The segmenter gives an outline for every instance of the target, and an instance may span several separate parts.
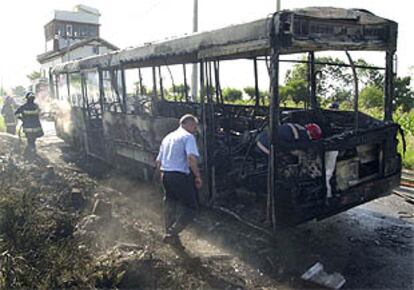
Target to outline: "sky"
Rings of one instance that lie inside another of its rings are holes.
[[[138,45],[156,40],[161,40],[171,37],[183,35],[192,31],[192,22],[193,0],[119,0],[115,1],[105,0],[1,0],[0,5],[0,34],[2,38],[0,49],[0,81],[6,89],[19,85],[29,85],[26,75],[35,70],[39,70],[40,66],[35,59],[37,55],[45,52],[44,26],[49,20],[48,16],[54,10],[71,10],[76,4],[83,4],[96,8],[100,11],[101,37],[121,48]],[[348,8],[361,8],[369,10],[379,16],[394,20],[399,23],[399,29],[397,53],[398,57],[398,75],[413,74],[414,58],[414,39],[412,30],[414,2],[407,0],[311,0],[281,0],[281,9],[288,9],[312,6],[330,6]],[[263,18],[276,10],[276,0],[199,0],[199,31],[205,31]]]

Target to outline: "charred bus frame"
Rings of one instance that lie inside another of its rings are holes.
[[[60,89],[67,86],[66,98],[71,96],[70,74],[80,75],[81,95],[69,111],[74,126],[65,133],[82,145],[88,153],[111,162],[118,158],[138,161],[145,175],[149,176],[161,138],[177,125],[176,120],[184,113],[193,113],[199,117],[202,130],[202,139],[198,141],[202,152],[203,173],[208,184],[202,198],[208,204],[233,211],[232,202],[226,202],[226,195],[231,189],[266,184],[261,191],[267,191],[265,201],[259,206],[273,229],[278,223],[295,224],[314,218],[323,218],[389,193],[400,182],[401,158],[396,150],[398,125],[392,122],[393,73],[393,58],[396,48],[397,23],[378,17],[367,11],[335,8],[307,8],[278,12],[268,18],[248,23],[88,58],[58,65],[51,70],[52,87],[56,89],[55,98],[64,101]],[[316,95],[315,52],[330,50],[346,51],[350,65],[336,64],[351,67],[354,73],[355,92],[353,112],[337,112],[320,108]],[[358,82],[353,61],[348,52],[356,50],[385,51],[385,68],[371,67],[365,68],[385,70],[384,107],[384,121],[374,119],[358,111]],[[279,93],[279,70],[280,56],[294,53],[308,53],[308,79],[308,106],[304,109],[281,109]],[[253,61],[255,101],[253,106],[229,105],[223,103],[219,73],[221,60],[249,59]],[[276,138],[279,125],[283,122],[318,122],[325,131],[324,139],[305,146],[286,144]],[[165,100],[161,66],[183,65],[185,102]],[[152,69],[152,94],[139,100],[131,114],[126,89],[125,70],[138,69],[138,95],[144,96],[141,69]],[[269,108],[260,104],[257,64],[261,59],[269,63],[270,93]],[[269,159],[255,156],[254,139],[267,122],[270,130],[270,154]],[[200,68],[200,95],[197,103],[196,96],[189,97],[185,65],[198,63]],[[88,72],[95,72],[99,86],[98,98],[91,101],[88,92]],[[62,136],[65,132],[58,115],[56,124]],[[300,153],[288,161],[294,150]],[[221,158],[229,158],[225,165]],[[347,169],[352,178],[346,177]],[[107,92],[108,80],[111,92]],[[327,177],[329,170],[334,171]]]

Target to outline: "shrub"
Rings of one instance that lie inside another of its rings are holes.
[[[240,90],[232,88],[226,88],[222,90],[223,99],[228,102],[233,102],[238,101],[242,99],[242,93]]]

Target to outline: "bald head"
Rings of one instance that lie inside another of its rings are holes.
[[[181,117],[179,122],[181,127],[185,129],[187,131],[192,134],[195,134],[197,130],[198,120],[196,117],[190,114],[186,114]]]

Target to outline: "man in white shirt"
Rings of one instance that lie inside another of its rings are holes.
[[[161,179],[164,189],[164,196],[165,232],[164,242],[168,243],[178,248],[183,250],[184,248],[179,239],[178,235],[194,217],[195,213],[199,206],[198,201],[197,191],[202,185],[202,181],[197,162],[199,154],[194,134],[197,130],[198,121],[196,117],[190,114],[186,114],[180,118],[180,126],[174,131],[168,134],[162,141],[159,153],[156,160],[157,169],[161,171]]]

